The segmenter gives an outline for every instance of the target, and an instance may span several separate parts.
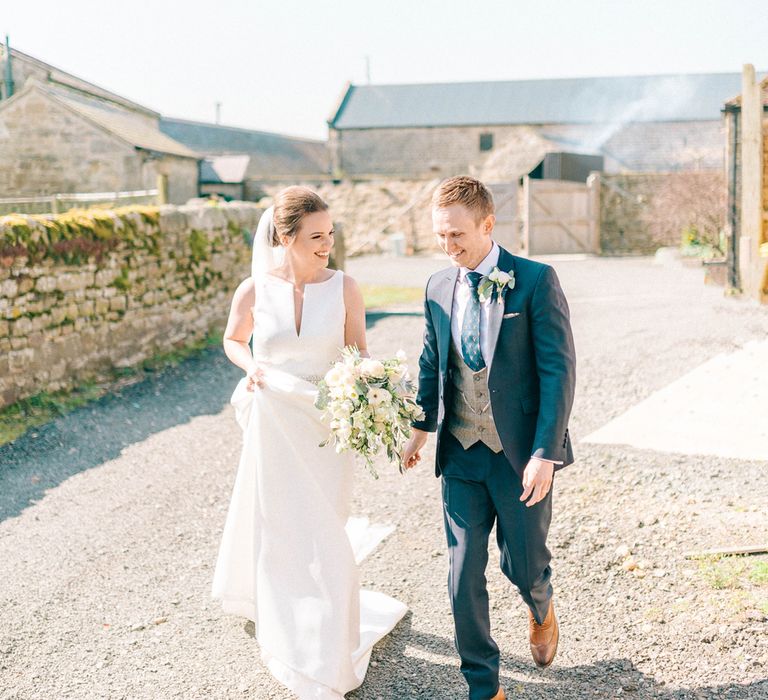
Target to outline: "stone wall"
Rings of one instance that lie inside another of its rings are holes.
[[[234,287],[249,274],[250,250],[247,231],[254,231],[262,210],[255,205],[239,203],[214,206],[163,207],[151,217],[135,211],[119,213],[121,239],[111,244],[101,259],[91,256],[78,265],[44,257],[36,262],[13,255],[14,226],[37,225],[40,220],[23,217],[0,217],[0,406],[40,392],[68,388],[82,381],[107,376],[116,368],[133,366],[149,357],[200,340],[212,331],[224,329]]]
[[[396,235],[404,236],[407,253],[434,249],[435,241],[432,232],[430,200],[438,180],[402,180],[382,179],[362,182],[344,181],[338,184],[305,182],[301,184],[314,190],[328,203],[335,225],[343,232],[345,255],[352,256],[364,253],[389,252],[392,247],[391,236]],[[274,195],[282,189],[283,185],[261,184],[265,197],[259,202],[263,206],[269,206]]]
[[[600,211],[599,229],[601,253],[610,255],[633,254],[652,254],[661,246],[680,246],[685,234],[696,234],[703,243],[716,244],[725,225],[726,203],[726,188],[724,174],[720,171],[671,173],[641,173],[621,175],[603,175],[599,177]]]

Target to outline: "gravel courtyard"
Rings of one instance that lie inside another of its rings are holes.
[[[768,309],[722,297],[722,289],[703,286],[700,270],[654,265],[651,259],[552,258],[571,305],[578,360],[577,396],[571,425],[577,461],[556,477],[554,519],[550,538],[561,639],[556,663],[545,671],[536,670],[528,652],[526,610],[491,556],[488,574],[495,637],[502,651],[502,681],[510,698],[768,698],[768,555],[721,562],[686,559],[685,552],[719,547],[768,545],[768,476],[765,463],[712,456],[668,454],[613,445],[579,444],[582,438],[711,357],[768,337]],[[79,698],[252,698],[259,700],[290,698],[261,665],[251,625],[224,615],[210,596],[210,583],[240,449],[240,437],[228,399],[239,375],[217,348],[77,411],[0,448],[0,700]],[[356,485],[354,511],[398,529],[361,567],[364,583],[404,600],[410,611],[390,636],[375,648],[366,683],[348,697],[352,700],[459,700],[467,696],[453,647],[439,486],[428,460],[405,477],[383,467],[379,482],[361,472]],[[369,317],[369,346],[375,355],[388,355],[402,347],[416,365],[423,324],[418,306]],[[440,259],[361,258],[350,261],[349,272],[363,283],[422,286],[429,272],[444,265]],[[715,417],[710,431],[721,430]]]

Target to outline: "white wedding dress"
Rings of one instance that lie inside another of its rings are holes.
[[[354,463],[351,454],[337,454],[333,447],[318,447],[330,431],[313,404],[317,391],[314,384],[337,358],[344,341],[343,272],[337,272],[327,281],[306,286],[300,333],[296,333],[292,284],[271,275],[264,276],[255,291],[253,354],[265,370],[264,388],[246,392],[244,378],[231,397],[245,438],[213,580],[212,595],[221,601],[225,612],[253,619],[263,661],[276,678],[303,700],[339,700],[363,682],[373,645],[389,632],[407,611],[402,603],[384,594],[360,590],[357,565],[393,528],[369,525],[366,519],[349,518]]]

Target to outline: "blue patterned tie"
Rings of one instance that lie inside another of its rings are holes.
[[[475,271],[469,271],[465,278],[470,290],[470,297],[463,318],[461,332],[461,347],[463,360],[469,368],[476,372],[481,370],[486,366],[481,352],[480,339],[480,319],[481,307],[479,298],[478,287],[482,275]]]

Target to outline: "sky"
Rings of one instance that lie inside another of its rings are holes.
[[[0,1],[0,38],[9,35],[12,47],[169,116],[214,122],[219,101],[222,124],[321,139],[327,137],[327,124],[348,82],[384,84],[740,71],[743,63],[752,63],[759,71],[768,70],[768,2],[764,0],[466,0],[314,0],[123,0],[46,0]]]

